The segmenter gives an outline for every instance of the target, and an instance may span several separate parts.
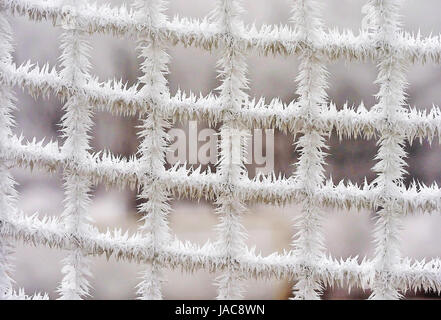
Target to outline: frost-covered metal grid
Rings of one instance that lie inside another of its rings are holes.
[[[219,299],[241,298],[241,280],[247,278],[290,278],[296,282],[293,290],[295,299],[317,299],[324,287],[338,285],[372,290],[371,298],[398,298],[408,290],[441,291],[441,260],[417,261],[400,257],[398,236],[401,217],[407,214],[441,211],[441,191],[437,185],[428,186],[415,184],[407,188],[402,184],[405,162],[404,141],[441,136],[441,111],[435,107],[428,113],[405,107],[405,68],[412,63],[441,63],[441,37],[416,37],[401,30],[399,11],[401,0],[369,0],[364,7],[365,18],[360,33],[326,31],[320,19],[320,0],[293,0],[291,26],[245,26],[239,18],[242,11],[239,0],[217,0],[215,9],[207,18],[200,20],[177,18],[169,21],[164,13],[167,2],[162,0],[136,0],[131,8],[90,5],[84,0],[1,0],[0,67],[0,139],[1,145],[0,220],[0,291],[5,298],[33,298],[22,291],[14,293],[10,276],[10,255],[13,250],[11,239],[70,250],[63,269],[64,277],[58,289],[61,298],[83,298],[89,294],[87,255],[104,255],[148,264],[138,289],[139,298],[161,299],[162,268],[179,268],[187,272],[203,269],[222,272],[216,281]],[[242,163],[234,161],[234,140],[243,136],[243,128],[257,126],[301,135],[295,144],[301,155],[293,177],[260,176],[250,180]],[[292,250],[263,257],[246,247],[240,218],[247,202],[276,204],[301,203],[303,208]],[[164,167],[164,155],[167,145],[166,129],[170,120],[202,119],[221,124],[221,157],[215,173],[175,166],[167,171]],[[369,209],[377,211],[377,224],[374,234],[376,245],[375,256],[372,260],[352,258],[340,260],[325,255],[322,240],[321,224],[324,206],[352,210]],[[206,49],[221,48],[223,52],[218,64],[222,81],[219,92],[205,97],[180,93],[170,96],[165,78],[168,61],[166,47],[177,43]],[[51,90],[65,102],[63,124],[64,143],[60,148],[56,143],[28,142],[12,134],[13,85],[18,85],[34,96],[47,96]],[[378,138],[377,177],[371,184],[357,185],[325,181],[323,173],[325,138],[333,129],[342,137]],[[60,218],[26,216],[16,210],[14,183],[8,171],[10,164],[25,167],[37,167],[51,171],[62,168],[65,184],[65,210]],[[129,235],[120,231],[100,233],[87,222],[88,190],[96,182],[119,187],[137,187],[143,202],[138,211],[145,216],[138,233]],[[136,85],[129,87],[118,81],[99,82],[89,74],[88,47],[85,35],[95,32],[137,39],[143,74]],[[247,97],[246,55],[251,52],[266,55],[299,55],[302,61],[297,77],[299,99],[286,105],[277,99],[268,102]],[[11,30],[3,13],[22,15],[36,21],[49,20],[64,29],[60,70],[28,63],[18,66],[12,62]],[[368,111],[364,106],[337,108],[326,96],[326,64],[337,59],[364,61],[373,59],[378,65],[379,102]],[[143,119],[139,157],[120,158],[107,152],[90,153],[87,136],[91,125],[90,114],[95,107],[117,114],[138,115]],[[167,224],[168,202],[172,196],[215,201],[220,219],[217,241],[200,246],[179,241],[171,235]]]

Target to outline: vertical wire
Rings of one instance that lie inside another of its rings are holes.
[[[315,202],[313,198],[315,191],[322,186],[325,178],[324,174],[325,154],[326,144],[323,136],[327,133],[320,129],[325,127],[317,123],[319,116],[325,109],[327,102],[326,90],[327,86],[327,72],[324,65],[324,58],[312,49],[305,48],[301,56],[301,62],[296,80],[298,84],[297,93],[300,97],[296,103],[300,106],[301,117],[305,123],[304,127],[301,131],[301,136],[295,144],[296,149],[301,154],[296,164],[297,168],[293,178],[306,190],[306,197],[303,201],[301,214],[296,220],[296,226],[299,230],[293,240],[294,253],[300,258],[303,266],[296,283],[293,288],[294,299],[320,299],[320,295],[323,289],[323,285],[318,274],[314,271],[314,267],[324,256],[323,236],[322,227],[323,214],[322,210]],[[306,43],[311,43],[313,47],[320,42],[322,31],[319,3],[314,0],[297,0],[293,3],[291,20],[297,33],[301,36]]]
[[[141,282],[137,286],[139,299],[152,300],[162,299],[162,284],[165,280],[159,263],[156,258],[162,247],[167,246],[171,238],[167,218],[171,209],[168,203],[169,198],[166,185],[158,179],[165,171],[165,155],[167,148],[168,136],[165,130],[170,126],[165,117],[154,105],[165,104],[169,99],[169,91],[165,76],[168,72],[169,57],[164,48],[164,44],[158,37],[154,29],[162,26],[166,21],[165,11],[167,2],[162,0],[137,0],[134,4],[137,20],[150,26],[153,30],[150,35],[146,34],[138,37],[138,49],[140,53],[139,57],[144,59],[141,65],[142,75],[139,80],[143,86],[139,94],[152,98],[146,102],[153,105],[152,112],[142,120],[141,130],[139,134],[142,140],[138,150],[143,173],[142,190],[138,196],[144,202],[139,205],[138,211],[142,216],[143,225],[139,228],[146,236],[152,248],[153,254],[152,262],[143,273]]]
[[[10,112],[15,108],[15,97],[11,87],[3,83],[0,87],[0,148],[2,153],[7,152],[8,139],[12,136],[12,132],[11,128],[14,124],[14,120]],[[15,182],[9,171],[5,160],[0,161],[0,219],[7,220],[16,213],[17,193],[14,186]],[[12,269],[12,255],[14,252],[14,247],[10,240],[5,237],[0,237],[0,299],[7,299],[12,293],[12,289],[13,281],[11,277]],[[0,62],[10,66],[12,59],[11,53],[13,49],[12,44],[12,31],[9,23],[3,13],[0,13]]]
[[[221,300],[242,298],[243,286],[241,282],[242,278],[236,269],[235,259],[244,253],[246,236],[244,227],[241,223],[241,215],[246,209],[244,202],[236,197],[233,185],[248,175],[243,162],[244,150],[246,150],[246,140],[243,125],[236,120],[235,113],[239,112],[248,98],[244,90],[248,88],[246,74],[247,69],[245,52],[244,48],[240,48],[234,36],[243,30],[243,25],[239,18],[242,12],[241,1],[235,0],[218,0],[211,16],[223,34],[226,45],[218,64],[220,71],[219,76],[222,82],[219,88],[221,104],[228,110],[225,116],[223,125],[220,130],[220,142],[219,146],[220,156],[218,160],[217,173],[221,178],[225,186],[223,193],[218,195],[215,204],[217,205],[216,212],[219,216],[219,223],[216,227],[218,238],[215,244],[217,249],[222,256],[226,257],[228,266],[226,271],[215,280],[218,288],[218,294],[217,299]]]
[[[83,253],[77,237],[88,232],[88,221],[91,220],[87,213],[90,202],[90,196],[91,182],[75,168],[75,164],[79,164],[90,159],[89,132],[92,125],[92,108],[88,104],[87,99],[81,92],[69,97],[63,107],[65,113],[62,118],[62,136],[65,140],[61,151],[65,159],[70,161],[73,165],[63,170],[63,175],[65,194],[65,206],[62,216],[67,232],[71,238],[73,248],[63,262],[62,272],[64,276],[58,289],[61,299],[81,299],[89,296],[89,289],[90,285],[88,279],[91,275],[89,267],[90,261]],[[68,0],[62,8],[66,13],[63,23],[64,32],[61,37],[61,44],[62,54],[60,58],[62,70],[60,74],[63,79],[75,88],[85,85],[90,77],[88,73],[90,66],[88,59],[90,47],[84,38],[83,31],[77,28],[77,12],[84,7],[85,3],[81,0]]]
[[[401,261],[399,233],[401,228],[401,220],[400,215],[402,211],[397,203],[397,199],[400,195],[400,190],[403,186],[403,177],[406,172],[404,168],[406,154],[404,150],[405,138],[405,133],[397,126],[396,122],[406,111],[403,105],[406,99],[405,92],[406,82],[405,75],[407,68],[407,64],[403,56],[395,47],[401,25],[399,14],[401,0],[371,0],[365,5],[364,10],[366,14],[363,23],[373,35],[379,46],[383,48],[384,54],[378,61],[378,76],[376,82],[381,86],[377,94],[378,102],[373,108],[381,116],[383,120],[379,128],[380,138],[377,144],[379,148],[376,158],[378,162],[372,169],[378,174],[373,183],[381,192],[378,201],[376,224],[374,232],[375,253],[374,262],[375,274],[371,284],[372,292],[370,299],[397,299],[401,297],[392,275]]]

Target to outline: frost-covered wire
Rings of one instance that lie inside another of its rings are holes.
[[[371,299],[399,299],[401,295],[390,279],[389,273],[400,263],[399,237],[401,221],[401,208],[397,205],[396,198],[403,183],[403,177],[406,172],[404,168],[406,166],[404,146],[405,142],[405,135],[401,128],[396,123],[396,119],[400,118],[404,112],[405,95],[404,90],[406,85],[405,74],[407,64],[401,52],[392,50],[389,54],[379,60],[378,65],[379,72],[377,81],[380,85],[380,89],[377,95],[379,103],[373,107],[382,114],[385,120],[385,125],[377,129],[382,133],[378,142],[379,148],[376,158],[380,161],[372,169],[379,174],[372,184],[382,189],[382,201],[378,203],[377,221],[374,233],[375,243],[375,254],[376,274],[372,289]],[[396,43],[401,24],[399,16],[399,10],[402,0],[370,0],[364,8],[365,12],[364,24],[374,35],[378,42],[385,46],[390,46]]]
[[[0,64],[0,78],[3,83],[18,86],[26,90],[34,97],[42,96],[47,97],[52,92],[64,101],[73,95],[81,94],[86,96],[90,105],[99,110],[105,110],[118,115],[131,116],[142,113],[157,110],[175,121],[198,120],[204,120],[213,125],[217,124],[222,122],[229,109],[221,104],[220,97],[212,93],[205,96],[179,91],[167,101],[162,104],[152,104],[148,102],[154,97],[140,94],[140,82],[130,87],[118,79],[100,82],[92,78],[83,86],[72,86],[60,77],[59,73],[54,67],[50,67],[46,64],[40,67],[29,61],[17,67],[13,64]],[[335,130],[337,135],[341,138],[359,137],[368,139],[377,138],[379,134],[378,128],[384,126],[385,120],[379,111],[373,108],[368,108],[362,103],[356,107],[347,105],[337,106],[330,101],[327,107],[316,117],[313,126],[319,130],[330,131]],[[247,99],[240,111],[235,112],[235,117],[244,125],[249,128],[275,128],[287,133],[297,134],[305,125],[305,118],[300,106],[294,101],[287,104],[275,98],[268,102],[263,98],[258,99]],[[441,139],[441,111],[439,107],[433,106],[429,111],[416,108],[409,108],[403,111],[400,117],[396,119],[397,126],[402,127],[409,142],[417,140],[421,143],[426,138],[430,143],[436,138]]]
[[[7,144],[7,154],[1,155],[0,159],[6,159],[10,165],[26,168],[45,170],[50,173],[66,167],[76,168],[83,175],[87,176],[94,184],[103,183],[106,187],[129,188],[133,189],[140,185],[141,177],[145,174],[142,170],[139,160],[134,158],[128,159],[119,157],[107,152],[100,152],[79,163],[75,163],[61,154],[57,143],[48,142],[45,146],[43,141],[37,141],[25,142],[22,137],[13,136]],[[293,180],[280,175],[259,175],[252,179],[243,179],[235,183],[234,187],[237,198],[254,203],[262,203],[283,206],[290,204],[296,204],[302,201],[306,194],[305,189]],[[224,185],[218,175],[209,170],[201,171],[200,167],[195,169],[175,165],[158,177],[172,194],[177,198],[214,200],[216,195],[222,192]],[[366,182],[360,185],[341,181],[336,185],[330,178],[321,188],[317,189],[313,196],[318,205],[324,207],[357,211],[363,209],[373,210],[382,200],[382,190]],[[397,203],[400,207],[403,215],[424,213],[439,213],[441,209],[441,188],[435,183],[429,186],[418,183],[412,183],[408,188],[402,187],[396,199]]]
[[[303,201],[301,214],[298,218],[296,224],[298,231],[293,242],[294,252],[303,260],[306,265],[317,263],[324,254],[324,250],[322,230],[322,209],[314,199],[313,194],[324,184],[325,144],[324,131],[315,129],[312,124],[320,113],[325,109],[327,96],[325,90],[327,86],[326,80],[327,74],[322,56],[310,50],[305,50],[301,56],[301,62],[296,80],[298,84],[297,94],[299,94],[298,104],[305,118],[306,124],[300,132],[301,136],[295,144],[300,156],[296,164],[297,168],[293,178],[298,183],[305,189],[306,195]],[[319,3],[314,0],[294,0],[291,20],[298,32],[303,35],[305,42],[314,43],[321,43],[322,25],[319,14]],[[316,277],[313,271],[306,267],[297,279],[293,290],[295,299],[318,299],[323,287],[320,279]]]
[[[228,43],[215,23],[206,18],[200,19],[176,18],[168,22],[161,27],[154,30],[147,24],[138,22],[134,17],[135,13],[125,5],[118,7],[112,7],[108,4],[99,5],[92,3],[86,8],[79,12],[81,28],[90,33],[97,32],[111,34],[116,36],[137,38],[138,34],[146,31],[151,35],[173,44],[180,43],[186,46],[198,47],[210,51],[214,48],[228,46]],[[263,25],[258,29],[254,24],[244,28],[243,32],[237,36],[237,46],[265,55],[291,55],[300,53],[306,48],[321,52],[330,60],[342,59],[363,61],[377,58],[385,53],[385,48],[377,46],[375,42],[365,32],[355,35],[349,30],[342,32],[331,30],[323,34],[322,42],[316,44],[312,49],[310,43],[303,41],[302,35],[295,33],[289,25]],[[402,32],[398,41],[395,45],[395,49],[403,53],[408,61],[414,63],[425,63],[430,62],[441,63],[441,40],[440,35],[422,38],[420,32],[416,35]],[[26,16],[32,20],[38,21],[45,20],[51,21],[54,25],[59,23],[68,12],[62,10],[62,0],[47,0],[43,2],[38,0],[2,0],[2,7],[12,13]]]
[[[91,275],[88,258],[83,255],[83,249],[75,242],[78,235],[84,232],[89,220],[88,211],[90,200],[90,194],[91,182],[88,177],[83,175],[74,166],[65,168],[63,175],[65,194],[65,206],[62,217],[74,245],[72,249],[63,261],[64,265],[62,269],[63,278],[59,287],[60,299],[81,299],[89,296],[89,283],[88,279]],[[90,67],[88,59],[89,46],[85,39],[82,31],[78,29],[76,11],[84,7],[86,2],[79,0],[67,0],[64,7],[69,13],[65,15],[63,23],[64,32],[61,37],[61,44],[62,54],[60,58],[62,70],[60,76],[73,86],[85,84],[89,77],[88,71]],[[79,94],[70,96],[64,105],[65,113],[62,118],[62,133],[65,140],[61,150],[62,155],[71,161],[79,163],[87,159],[89,152],[89,131],[92,125],[91,114],[92,110],[84,95]]]
[[[182,270],[186,272],[192,273],[198,270],[207,270],[211,272],[221,272],[227,270],[231,264],[227,256],[223,256],[215,250],[215,244],[208,241],[202,246],[187,242],[183,242],[176,239],[154,252],[147,239],[139,232],[131,235],[118,229],[101,232],[89,225],[85,233],[81,234],[77,240],[86,253],[94,256],[105,255],[108,259],[112,257],[118,260],[131,261],[141,263],[149,263],[154,259],[165,268]],[[358,263],[357,258],[337,259],[325,257],[315,264],[305,265],[301,258],[296,256],[293,252],[273,253],[264,257],[249,249],[245,249],[242,256],[235,260],[236,269],[245,277],[251,279],[290,279],[295,278],[301,274],[305,267],[313,271],[315,276],[328,286],[355,287],[366,289],[371,286],[375,275],[375,265],[372,261],[364,259]],[[0,236],[10,239],[19,240],[32,245],[42,245],[52,248],[71,250],[72,246],[68,230],[54,217],[39,219],[36,215],[30,216],[19,214],[7,221],[1,220]],[[441,263],[439,259],[415,261],[408,259],[403,259],[400,264],[389,276],[394,285],[404,291],[413,290],[434,291],[439,293],[441,289],[441,281],[440,277]]]
[[[220,93],[220,104],[226,108],[227,112],[224,117],[224,122],[220,130],[219,157],[217,170],[224,190],[217,195],[216,204],[216,212],[219,216],[219,223],[216,227],[218,235],[217,245],[216,249],[223,255],[226,255],[229,263],[227,271],[215,280],[218,290],[217,299],[223,300],[228,299],[238,299],[242,298],[243,287],[241,274],[237,272],[234,261],[243,254],[245,245],[245,230],[241,223],[241,216],[245,209],[244,202],[236,197],[234,185],[248,175],[243,162],[243,150],[246,150],[245,139],[246,132],[240,122],[235,119],[234,114],[240,111],[247,98],[244,90],[248,88],[246,74],[247,69],[244,50],[236,45],[236,37],[244,28],[239,16],[244,12],[240,0],[217,0],[215,9],[211,13],[212,20],[216,23],[228,44],[223,51],[220,60],[218,61],[219,73],[222,82],[218,89]]]
[[[139,212],[144,215],[141,219],[143,223],[139,230],[144,232],[153,251],[154,255],[171,241],[167,218],[170,208],[168,202],[168,194],[166,186],[159,178],[165,171],[165,157],[168,139],[166,131],[168,123],[159,109],[155,109],[147,116],[147,110],[141,115],[144,117],[139,135],[142,139],[138,152],[140,156],[140,164],[143,174],[141,182],[142,190],[139,197],[144,202],[139,205]],[[169,100],[169,93],[165,76],[168,72],[168,65],[169,57],[161,40],[155,37],[149,38],[149,32],[141,34],[138,38],[139,57],[143,59],[141,66],[142,75],[139,80],[143,85],[140,94],[148,98],[148,104],[163,105]],[[166,22],[166,17],[164,13],[168,1],[160,0],[137,0],[134,4],[137,20],[153,29],[162,27]],[[155,258],[143,273],[142,280],[138,286],[139,299],[162,299],[162,284],[165,280],[159,263]]]
[[[14,282],[11,276],[13,269],[12,263],[14,250],[14,246],[7,237],[1,236],[0,239],[0,300],[35,300],[48,299],[47,294],[36,293],[31,296],[25,294],[24,289],[20,288],[16,291],[13,287]],[[15,189],[15,182],[9,171],[9,167],[8,160],[4,158],[0,160],[0,220],[4,221],[8,221],[15,218],[18,214],[17,205],[17,199],[18,195]],[[10,85],[6,84],[0,87],[0,153],[7,153],[8,148],[13,135],[11,130],[15,122],[11,113],[15,107],[15,97]],[[12,64],[12,31],[9,23],[3,13],[0,13],[0,62],[4,64]]]
[[[5,154],[9,139],[12,135],[11,127],[14,123],[11,112],[14,108],[15,99],[10,85],[2,85],[0,88],[0,144],[1,152]],[[15,183],[8,169],[7,162],[3,159],[0,163],[0,218],[6,219],[16,213],[16,209],[17,193],[14,187]],[[12,267],[12,255],[14,251],[12,243],[6,238],[0,237],[0,299],[7,298],[12,290],[13,281],[11,277]],[[9,23],[3,13],[0,13],[0,61],[7,64],[12,62],[12,44],[11,29]]]

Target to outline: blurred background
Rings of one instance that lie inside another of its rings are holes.
[[[328,210],[325,221],[325,240],[328,253],[336,257],[363,256],[372,257],[373,252],[372,237],[374,213],[335,211]],[[247,245],[255,247],[264,254],[289,249],[292,236],[296,232],[291,221],[299,212],[299,206],[280,208],[251,204],[243,221],[249,235]],[[169,80],[170,90],[173,95],[178,89],[207,94],[219,85],[215,66],[220,52],[210,52],[178,45],[168,49],[171,58]],[[55,291],[61,279],[60,266],[66,252],[40,247],[35,248],[18,243],[15,262],[16,270],[14,277],[18,286],[26,288],[26,292],[47,291],[52,299],[57,297]],[[248,57],[250,87],[249,96],[272,98],[278,97],[286,103],[295,98],[296,85],[294,81],[298,68],[298,57],[265,57],[253,55]],[[375,175],[371,170],[377,149],[375,140],[340,140],[333,134],[328,140],[326,175],[336,182],[345,179],[360,183],[366,178],[370,183]],[[102,80],[117,78],[134,84],[140,75],[135,42],[130,39],[119,39],[104,35],[90,35],[92,72]],[[379,88],[374,83],[377,73],[375,63],[339,62],[329,65],[329,97],[339,107],[345,103],[358,105],[362,100],[368,108],[375,104],[374,95]],[[51,66],[59,64],[61,28],[54,28],[49,22],[35,23],[20,17],[10,17],[16,49],[14,55],[15,63],[20,64],[28,60],[42,64],[48,61]],[[27,213],[58,215],[63,211],[63,193],[61,172],[50,176],[44,172],[12,169],[18,184],[20,209]],[[18,96],[15,132],[29,139],[46,137],[61,142],[59,135],[62,106],[56,97],[34,100],[19,88],[15,88]],[[117,262],[113,259],[91,258],[93,275],[91,294],[94,299],[129,299],[135,297],[135,287],[145,266],[134,263]],[[129,190],[107,190],[99,184],[94,190],[90,214],[100,231],[115,227],[135,231],[137,227],[136,194]],[[179,238],[202,244],[208,239],[214,241],[216,236],[212,228],[218,223],[213,204],[204,202],[172,201],[173,211],[170,216],[170,228]],[[136,133],[139,119],[115,116],[105,112],[95,112],[91,143],[93,150],[109,149],[114,153],[126,156],[134,154],[139,143]],[[418,215],[405,217],[402,233],[402,254],[418,259],[438,257],[441,253],[441,217],[437,215]],[[408,104],[426,110],[441,100],[441,70],[439,65],[411,65],[408,74]],[[212,283],[217,275],[202,271],[190,275],[175,271],[165,271],[168,280],[163,290],[166,299],[213,299],[216,295],[216,288]],[[415,179],[424,183],[441,182],[441,149],[436,139],[431,147],[427,141],[405,146],[409,156],[407,183]],[[436,13],[441,7],[439,0],[407,0],[403,9],[404,29],[416,33],[419,29],[423,35],[438,34],[441,29],[441,20]],[[350,29],[357,33],[361,26],[363,0],[325,0],[324,5],[324,20],[328,28]],[[245,13],[243,19],[248,24],[285,24],[289,22],[290,4],[288,0],[244,0]],[[291,283],[287,281],[263,281],[247,281],[245,297],[251,299],[285,299],[291,296]],[[275,172],[291,175],[297,158],[293,145],[293,136],[275,131]],[[205,17],[214,6],[214,0],[171,0],[167,14],[171,16]],[[334,288],[325,290],[324,299],[366,298],[371,292]],[[410,294],[410,298],[435,298],[429,294]],[[112,5],[121,5],[121,0],[111,0]],[[249,166],[250,177],[254,175],[254,166]],[[187,124],[176,123],[176,127],[186,128]]]

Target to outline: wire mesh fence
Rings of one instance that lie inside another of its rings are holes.
[[[185,273],[201,269],[222,274],[216,279],[219,299],[240,299],[245,288],[240,284],[247,278],[286,278],[294,280],[293,295],[299,299],[318,299],[324,288],[335,285],[373,290],[370,298],[385,299],[400,298],[407,290],[441,291],[440,259],[416,261],[400,256],[399,229],[403,215],[440,212],[441,192],[437,185],[413,184],[407,188],[403,183],[405,161],[404,142],[423,138],[431,140],[441,136],[441,111],[435,106],[427,113],[405,106],[406,70],[410,64],[441,63],[441,39],[437,36],[424,38],[406,33],[401,28],[399,11],[402,0],[369,0],[364,7],[363,29],[356,35],[351,32],[326,31],[320,18],[321,2],[317,0],[293,0],[291,25],[282,26],[263,26],[260,30],[241,21],[242,8],[239,0],[217,0],[215,10],[204,19],[175,18],[170,21],[165,14],[167,0],[136,0],[130,8],[92,5],[83,0],[67,1],[2,0],[0,43],[0,141],[1,145],[0,216],[0,292],[4,298],[48,298],[44,294],[26,295],[22,290],[14,291],[11,276],[11,257],[15,241],[70,250],[62,268],[63,278],[58,289],[61,299],[77,299],[89,296],[89,255],[98,255],[145,263],[146,269],[137,288],[139,299],[162,299],[163,268],[180,269]],[[245,245],[241,217],[248,203],[263,203],[281,206],[291,203],[301,204],[302,212],[297,221],[298,233],[292,242],[292,250],[263,257]],[[376,210],[375,257],[361,261],[356,257],[344,260],[326,256],[322,237],[323,209],[329,207],[355,211],[365,209]],[[236,161],[236,139],[244,141],[246,128],[273,128],[299,136],[294,146],[300,154],[295,173],[289,177],[262,174],[249,179],[243,161]],[[202,120],[221,125],[218,164],[215,172],[190,168],[178,164],[169,169],[164,166],[168,142],[167,131],[171,121]],[[218,65],[221,84],[216,94],[202,95],[178,93],[171,97],[166,79],[169,61],[166,47],[178,44],[222,52]],[[377,175],[375,181],[358,186],[349,182],[336,184],[324,177],[326,137],[333,129],[341,137],[378,139],[377,163],[373,169]],[[62,126],[63,143],[26,141],[12,133],[14,100],[12,89],[16,84],[36,97],[55,93],[64,103]],[[251,53],[262,55],[299,55],[301,62],[297,78],[299,98],[287,104],[278,100],[252,99],[247,95],[246,58]],[[16,209],[16,193],[13,179],[8,170],[11,166],[45,169],[49,173],[62,168],[65,193],[65,209],[60,217],[27,216]],[[129,87],[121,81],[99,82],[90,72],[87,34],[104,33],[137,40],[142,74],[135,85]],[[339,59],[361,61],[374,60],[378,67],[378,85],[377,104],[368,109],[361,105],[357,108],[338,107],[327,99],[327,64]],[[131,235],[119,231],[101,233],[87,221],[91,187],[98,183],[121,188],[137,188],[142,204],[137,208],[142,217],[139,231]],[[21,15],[35,21],[47,20],[62,28],[60,67],[40,66],[30,62],[17,66],[12,59],[12,34],[5,14]],[[214,202],[219,219],[217,240],[201,246],[179,240],[171,234],[167,220],[170,198],[205,199]],[[120,115],[139,116],[142,120],[138,153],[129,158],[122,158],[105,151],[92,154],[89,144],[89,134],[92,124],[91,114],[96,108]]]

